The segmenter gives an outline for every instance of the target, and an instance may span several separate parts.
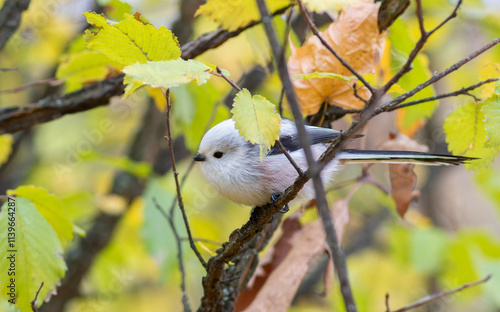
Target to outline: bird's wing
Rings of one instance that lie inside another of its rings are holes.
[[[295,125],[292,121],[286,120],[285,119],[282,121],[281,132],[279,138],[280,141],[284,147],[288,152],[292,152],[298,150],[302,148],[298,134]],[[336,139],[340,136],[340,132],[332,129],[310,126],[306,126],[306,131],[308,135],[311,145],[322,143],[330,142]],[[267,155],[274,155],[279,154],[282,152],[276,144],[275,144],[268,153]]]

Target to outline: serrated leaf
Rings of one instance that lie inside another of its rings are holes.
[[[143,22],[140,18],[138,12],[134,15],[128,14],[124,14],[124,19],[118,23],[113,25],[103,22],[104,17],[95,13],[88,12],[83,14],[89,23],[99,28],[97,32],[87,30],[84,36],[90,49],[102,52],[112,60],[124,65],[128,65],[136,63],[145,63],[148,61],[159,61],[176,59],[180,57],[181,53],[177,39],[170,30],[164,27],[155,28],[153,25]]]
[[[221,26],[224,30],[233,31],[248,24],[253,21],[257,21],[261,19],[261,16],[255,1],[241,0],[208,0],[206,3],[200,6],[194,16],[204,15]],[[266,0],[266,4],[269,11],[274,12],[288,6],[293,2],[290,0]]]
[[[30,304],[43,281],[44,285],[38,296],[36,307],[40,305],[54,289],[64,275],[66,268],[62,255],[62,247],[57,235],[52,227],[29,200],[24,198],[16,198],[16,208],[13,214],[9,216],[8,202],[4,203],[0,217],[0,245],[3,255],[0,259],[0,272],[5,275],[0,280],[0,286],[2,290],[0,297],[2,301],[6,301],[8,288],[11,278],[15,278],[16,307],[22,311],[32,311]],[[15,275],[7,276],[7,272],[13,272],[9,256],[14,254],[15,259]],[[15,231],[9,231],[8,219],[13,216],[15,220]],[[15,233],[15,242],[8,243],[8,233]],[[7,250],[16,250],[16,252],[11,252]]]
[[[270,148],[275,144],[275,141],[279,139],[281,116],[275,111],[275,105],[270,102],[264,97],[257,95],[252,96],[247,89],[244,89],[236,95],[231,112],[233,115],[232,119],[235,121],[235,127],[246,140],[254,144],[259,144],[260,148],[260,158],[262,159]]]
[[[68,213],[64,205],[60,199],[53,195],[48,193],[45,189],[32,186],[21,186],[16,189],[7,191],[7,195],[17,195],[17,197],[22,197],[31,201],[35,206],[39,212],[47,221],[52,227],[62,242],[66,242],[72,240],[74,231],[73,226]]]
[[[485,145],[488,147],[500,147],[500,95],[495,95],[490,98],[484,101],[484,105],[481,110],[485,117],[485,129],[487,133],[487,139]]]
[[[487,166],[494,158],[498,153],[498,149],[484,146],[487,139],[487,134],[484,121],[485,117],[481,110],[483,104],[480,103],[470,102],[459,107],[446,118],[443,127],[447,136],[446,139],[450,151],[455,154],[471,157],[476,157],[481,158],[464,165],[469,169],[479,169]]]
[[[314,73],[306,74],[302,74],[296,75],[294,80],[301,79],[323,78],[328,78],[337,79],[341,80],[345,82],[348,82],[353,79],[357,80],[358,79],[354,76],[346,76],[334,73],[322,72],[312,72]]]
[[[83,51],[81,52],[73,53],[63,62],[59,66],[56,73],[56,78],[65,80],[65,92],[71,92],[82,88],[85,84],[102,80],[108,76],[114,69],[119,70],[122,66],[116,62],[112,61],[105,55],[99,52],[87,51]]]
[[[145,64],[135,64],[127,66],[122,70],[127,74],[123,82],[128,85],[125,90],[125,96],[129,96],[135,90],[143,85],[149,85],[153,87],[159,87],[168,88],[195,81],[200,85],[206,82],[210,77],[211,68],[200,62],[193,60],[187,60],[180,59],[176,60],[149,62]]]
[[[3,134],[5,135],[0,135],[0,166],[7,161],[12,151],[13,137],[9,134]]]

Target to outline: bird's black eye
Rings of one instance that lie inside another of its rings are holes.
[[[223,155],[223,153],[219,151],[216,151],[213,155],[214,157],[220,159]]]

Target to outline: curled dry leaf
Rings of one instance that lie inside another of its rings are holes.
[[[414,164],[390,164],[389,167],[391,185],[392,189],[391,194],[396,204],[396,208],[399,215],[403,218],[408,209],[411,201],[420,199],[420,191],[414,189],[417,181],[417,177],[414,171]],[[426,152],[428,151],[427,146],[421,145],[415,141],[403,135],[397,135],[391,134],[389,140],[383,143],[379,147],[380,150],[400,150]]]
[[[339,55],[357,71],[361,74],[365,74],[371,72],[380,60],[383,50],[385,34],[379,34],[377,19],[379,3],[375,4],[363,1],[349,7],[346,11],[341,13],[339,19],[320,34]],[[353,86],[356,82],[356,78],[347,83],[338,79],[317,78],[313,79],[298,79],[294,81],[295,90],[304,114],[315,114],[324,102],[347,109],[361,108],[365,104],[354,96]],[[292,77],[301,74],[309,74],[315,72],[325,72],[334,73],[345,76],[352,76],[351,72],[346,68],[323,46],[318,38],[315,36],[308,39],[302,47],[297,48],[290,44],[292,53],[287,64]],[[369,98],[369,91],[363,87],[357,92],[362,98]]]
[[[258,270],[266,277],[258,277],[254,279],[252,288],[254,293],[250,305],[243,311],[286,311],[290,306],[298,288],[308,272],[316,263],[317,257],[324,254],[328,247],[324,230],[320,219],[300,227],[296,218],[289,223],[284,222],[284,231],[282,236],[271,252],[266,261],[261,261]],[[337,233],[340,242],[345,226],[349,222],[348,200],[340,200],[333,204],[332,215]],[[326,281],[331,283],[333,270],[329,270]],[[248,302],[248,298],[238,298],[238,302],[243,299]],[[240,297],[246,292],[242,291]]]

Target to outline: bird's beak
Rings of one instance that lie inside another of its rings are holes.
[[[199,153],[195,155],[194,158],[195,161],[204,161],[206,160],[205,156]]]

